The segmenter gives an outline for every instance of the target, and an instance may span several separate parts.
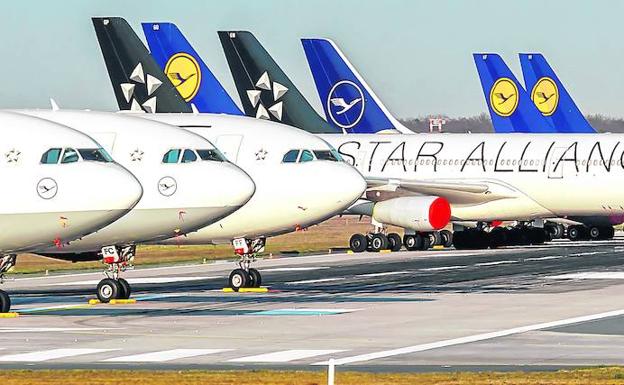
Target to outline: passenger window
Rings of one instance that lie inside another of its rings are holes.
[[[52,148],[47,151],[42,155],[41,159],[41,163],[44,164],[56,164],[59,162],[61,153],[61,148]]]
[[[63,155],[61,162],[63,164],[76,162],[80,159],[76,150],[71,148],[66,148]]]
[[[299,150],[290,150],[284,155],[282,163],[294,163],[297,161],[299,153]]]
[[[164,156],[162,162],[165,163],[178,163],[179,158],[180,156],[181,150],[177,149],[172,149],[167,152]]]
[[[197,160],[197,156],[194,151],[189,149],[185,149],[183,154],[181,162],[184,163],[194,162]]]
[[[300,157],[299,162],[305,162],[312,161],[314,160],[314,156],[311,151],[307,150],[303,150]]]

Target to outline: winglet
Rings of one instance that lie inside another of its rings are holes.
[[[50,102],[52,111],[58,111],[60,109],[59,106],[53,98],[50,98]]]

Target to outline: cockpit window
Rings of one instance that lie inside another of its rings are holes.
[[[78,151],[83,160],[87,161],[106,162],[112,162],[112,159],[108,153],[102,148],[97,148],[93,149],[78,149]]]
[[[312,161],[315,159],[314,156],[311,151],[307,150],[303,150],[301,153],[299,160],[299,162],[307,162]]]
[[[181,150],[179,149],[172,149],[167,152],[164,156],[162,162],[165,163],[178,163],[178,161],[180,157]]]
[[[41,158],[41,163],[44,164],[56,164],[59,162],[62,149],[60,148],[51,148],[44,153]]]
[[[197,160],[197,156],[195,152],[194,151],[189,149],[185,149],[182,157],[181,163],[187,163],[194,162]]]
[[[339,161],[339,160],[333,150],[314,150],[314,153],[317,159],[320,160],[335,161]]]
[[[293,163],[297,162],[298,156],[300,151],[298,150],[289,150],[284,156],[282,162],[285,163]]]
[[[63,164],[77,162],[79,161],[79,157],[78,153],[75,149],[71,148],[66,148],[64,151],[63,156],[61,162]]]
[[[216,149],[200,149],[196,150],[197,153],[202,160],[207,161],[225,161],[225,157],[220,153],[220,151],[215,148]]]

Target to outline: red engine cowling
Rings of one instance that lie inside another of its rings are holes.
[[[412,197],[399,197],[375,203],[372,217],[377,221],[385,224],[389,224],[417,231],[430,231],[442,229],[449,223],[451,215],[450,205],[446,199],[435,196],[414,196]]]

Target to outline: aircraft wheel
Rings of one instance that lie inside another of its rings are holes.
[[[424,236],[421,236],[422,241],[421,242],[419,250],[425,251],[427,250],[433,245],[431,239],[429,235],[425,234]]]
[[[399,234],[395,233],[389,233],[387,237],[390,250],[394,252],[400,251],[402,246],[402,240]]]
[[[0,313],[5,313],[9,312],[11,305],[10,297],[9,297],[8,293],[2,290],[0,290]]]
[[[367,247],[368,241],[366,236],[362,234],[355,234],[351,236],[349,243],[350,249],[354,252],[359,253],[365,251]]]
[[[105,278],[98,283],[97,288],[97,294],[98,300],[102,303],[108,303],[111,299],[115,299],[119,298],[119,295],[121,291],[121,286],[117,281],[110,278]]]
[[[592,226],[589,230],[589,235],[591,240],[596,240],[601,238],[602,234],[601,234],[602,232],[600,228],[596,226]]]
[[[234,291],[238,291],[241,288],[246,288],[249,283],[251,278],[248,273],[244,270],[239,268],[232,271],[229,277],[229,285]]]
[[[123,279],[124,278],[119,278],[117,282],[118,282],[121,290],[120,290],[118,299],[129,299],[132,292],[131,287],[127,280]]]
[[[262,282],[261,274],[260,273],[257,269],[251,268],[248,271],[250,279],[250,284],[249,282],[248,287],[252,287],[257,288],[261,286]]]
[[[443,241],[441,234],[437,231],[436,231],[425,234],[427,235],[425,236],[428,237],[430,241],[430,246],[442,245]]]
[[[500,227],[495,227],[490,233],[490,248],[498,248],[507,245],[509,241],[509,232],[506,228]]]
[[[403,243],[405,246],[407,250],[412,251],[419,250],[421,246],[422,241],[422,237],[418,234],[413,234],[415,235],[405,235],[403,239]]]
[[[451,231],[447,230],[443,230],[439,232],[442,239],[442,245],[445,247],[451,247],[453,244],[453,234]]]
[[[569,226],[568,229],[568,238],[572,241],[577,241],[581,239],[582,237],[582,232],[580,226],[575,225],[573,226]]]
[[[371,238],[370,245],[371,251],[373,251],[377,252],[381,250],[387,249],[389,244],[388,239],[385,235],[381,233],[376,233],[378,234],[373,234]]]

